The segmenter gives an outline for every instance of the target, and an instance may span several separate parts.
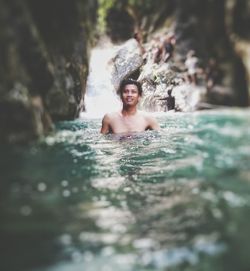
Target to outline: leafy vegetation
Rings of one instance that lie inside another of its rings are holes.
[[[98,13],[98,25],[99,31],[103,33],[105,31],[106,27],[106,18],[109,10],[113,8],[116,9],[123,9],[128,11],[134,16],[136,20],[140,21],[141,17],[143,16],[151,14],[153,10],[160,6],[163,1],[163,0],[158,1],[148,0],[98,0],[98,6],[99,4]]]

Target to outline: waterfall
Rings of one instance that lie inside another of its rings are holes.
[[[85,99],[85,104],[86,112],[82,112],[79,117],[88,118],[97,118],[102,117],[105,113],[119,110],[121,107],[121,103],[119,97],[116,95],[114,87],[111,82],[111,72],[109,66],[109,62],[115,54],[116,47],[103,48],[97,47],[92,50],[90,60],[90,71],[87,79],[87,83]]]

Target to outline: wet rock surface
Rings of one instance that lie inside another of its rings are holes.
[[[122,79],[129,77],[141,67],[143,63],[142,52],[141,54],[140,48],[136,40],[134,39],[130,39],[120,47],[113,58],[109,64],[111,68],[111,81],[117,91],[120,83]]]

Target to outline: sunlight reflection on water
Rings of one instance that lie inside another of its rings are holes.
[[[121,135],[112,135],[104,136],[99,133],[101,119],[80,119],[75,121],[58,123],[56,132],[29,148],[14,152],[12,156],[1,160],[5,165],[2,175],[6,181],[5,188],[9,192],[4,194],[4,206],[8,206],[2,215],[5,219],[2,228],[1,241],[6,247],[10,246],[13,254],[17,248],[11,241],[10,236],[17,236],[19,241],[25,248],[24,252],[18,250],[15,266],[22,260],[29,263],[27,256],[37,260],[37,266],[29,266],[29,270],[63,271],[80,270],[94,271],[109,270],[115,271],[132,270],[144,271],[148,270],[161,271],[168,269],[179,271],[184,264],[191,270],[205,270],[203,266],[208,266],[209,270],[222,271],[226,270],[234,271],[232,261],[236,262],[240,271],[249,263],[248,257],[244,258],[244,252],[250,250],[249,243],[250,177],[249,129],[250,111],[243,110],[231,115],[227,112],[204,112],[192,114],[157,114],[161,128],[160,132],[151,131],[127,136]],[[220,262],[230,262],[227,270],[220,266]],[[234,243],[242,246],[235,252]],[[7,166],[11,162],[11,171]]]

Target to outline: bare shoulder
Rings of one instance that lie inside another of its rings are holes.
[[[112,127],[117,114],[115,113],[108,113],[106,114],[105,114],[102,120],[102,124],[101,131],[99,131],[103,134],[106,134],[111,132],[113,130]]]
[[[154,130],[159,130],[160,128],[158,123],[155,117],[150,114],[151,113],[144,112],[140,112],[145,120],[147,124],[149,129]]]
[[[144,119],[148,121],[152,120],[156,120],[154,116],[153,116],[149,113],[147,112],[139,111],[139,113]]]
[[[110,113],[106,113],[103,118],[104,121],[110,121],[116,118],[117,118],[118,114],[118,112],[112,112]]]

